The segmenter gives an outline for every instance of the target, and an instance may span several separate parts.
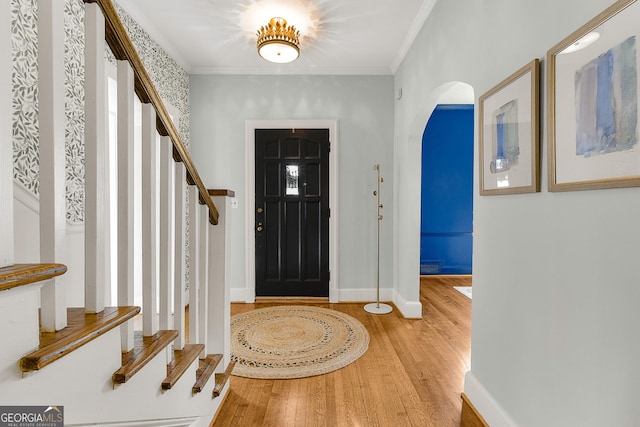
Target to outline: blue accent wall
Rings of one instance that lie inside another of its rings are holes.
[[[471,274],[472,270],[473,190],[473,147],[474,105],[448,105],[443,104],[436,106],[424,131],[422,145],[421,239],[420,262],[421,274]]]

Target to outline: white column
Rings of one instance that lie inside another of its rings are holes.
[[[134,198],[135,194],[134,185],[135,166],[134,133],[134,73],[128,61],[117,61],[117,106],[118,184],[118,215],[117,219],[118,229],[118,305],[123,306],[134,305],[135,261],[136,236],[134,218]],[[126,352],[132,349],[134,345],[134,336],[132,322],[127,322],[121,326],[121,340],[122,350]]]
[[[156,304],[159,266],[158,261],[158,199],[157,186],[158,180],[157,176],[158,168],[158,148],[156,128],[156,113],[152,104],[142,104],[142,249],[143,321],[143,336],[150,336],[158,332],[158,320],[156,314]]]
[[[213,200],[219,212],[218,225],[210,226],[209,247],[209,292],[208,299],[209,323],[207,348],[209,352],[223,354],[225,367],[230,360],[230,285],[228,281],[228,272],[230,268],[230,248],[231,240],[228,234],[230,227],[230,204],[231,198],[226,196],[214,196]]]
[[[184,347],[185,339],[185,307],[186,303],[185,296],[185,274],[186,270],[185,261],[185,243],[186,221],[186,168],[182,162],[175,162],[175,241],[174,300],[174,324],[173,329],[178,330],[179,334],[174,343],[174,350],[180,350]]]
[[[11,2],[4,1],[0,3],[0,108],[0,198],[3,202],[0,211],[0,268],[14,264],[14,236],[13,205],[14,201],[13,190],[13,164],[12,109],[12,90],[11,85],[12,77],[11,32]]]
[[[209,244],[209,210],[207,205],[200,205],[198,218],[199,252],[198,256],[199,260],[198,266],[199,298],[199,315],[198,319],[199,329],[199,334],[198,343],[205,344],[204,355],[210,353],[207,347],[208,327],[208,288]]]
[[[171,316],[172,312],[171,297],[173,291],[174,271],[174,241],[175,235],[174,231],[175,223],[174,196],[175,192],[174,183],[174,172],[173,145],[170,138],[166,136],[161,138],[160,147],[160,233],[159,241],[160,254],[159,321],[159,328],[163,330],[172,328]]]
[[[105,45],[104,18],[100,8],[96,3],[85,4],[85,311],[92,313],[101,312],[104,308],[106,258],[105,247],[104,213],[106,209],[104,195],[106,116],[105,71]]]
[[[66,221],[65,186],[65,118],[64,29],[64,0],[38,0],[38,59],[39,123],[40,193],[39,197],[40,207],[40,261],[47,263],[61,262],[64,252],[64,245]],[[55,278],[47,281],[42,288],[41,297],[41,327],[47,331],[57,331],[67,326],[66,299],[63,278]],[[104,86],[104,79],[99,82]]]
[[[200,292],[200,247],[203,243],[201,239],[200,221],[199,196],[198,188],[194,185],[188,186],[189,196],[189,261],[190,259],[189,271],[189,343],[201,343],[200,338],[200,326],[199,322],[200,316],[200,308],[199,304]]]

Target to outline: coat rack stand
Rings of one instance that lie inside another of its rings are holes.
[[[380,164],[374,164],[373,169],[377,171],[377,188],[373,193],[377,198],[377,290],[376,302],[365,305],[364,310],[373,314],[387,314],[392,311],[392,307],[388,304],[380,303],[380,226],[383,216],[381,210],[384,206],[380,203],[381,199],[380,192],[381,184],[385,180],[381,177]]]

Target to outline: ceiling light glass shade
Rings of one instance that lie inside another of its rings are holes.
[[[294,26],[288,25],[286,19],[275,17],[270,20],[269,24],[260,28],[257,33],[257,47],[259,55],[263,58],[271,62],[278,63],[287,63],[296,60],[299,56],[299,33]]]

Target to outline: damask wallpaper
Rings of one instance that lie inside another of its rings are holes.
[[[65,114],[66,118],[65,133],[66,173],[67,217],[71,222],[81,222],[84,217],[84,79],[84,3],[79,0],[65,0]]]
[[[38,100],[37,41],[37,0],[11,0],[11,12],[13,71],[12,75],[13,101],[14,179],[36,195],[39,191],[38,174]],[[66,119],[65,132],[67,219],[72,222],[83,221],[84,187],[84,4],[83,0],[65,0],[65,107]],[[161,97],[178,109],[180,115],[177,127],[184,144],[190,146],[189,121],[188,74],[132,19],[116,5],[126,28],[143,62]]]
[[[116,3],[116,7],[121,18],[137,51],[157,90],[162,99],[178,109],[180,117],[177,126],[182,141],[186,147],[190,148],[189,98],[189,74],[158,45],[140,25],[127,14]]]
[[[38,121],[37,52],[37,15],[36,0],[12,0],[11,9],[12,13],[11,20],[13,67],[12,71],[13,101],[14,176],[16,180],[33,193],[38,193],[38,131],[39,125]]]

